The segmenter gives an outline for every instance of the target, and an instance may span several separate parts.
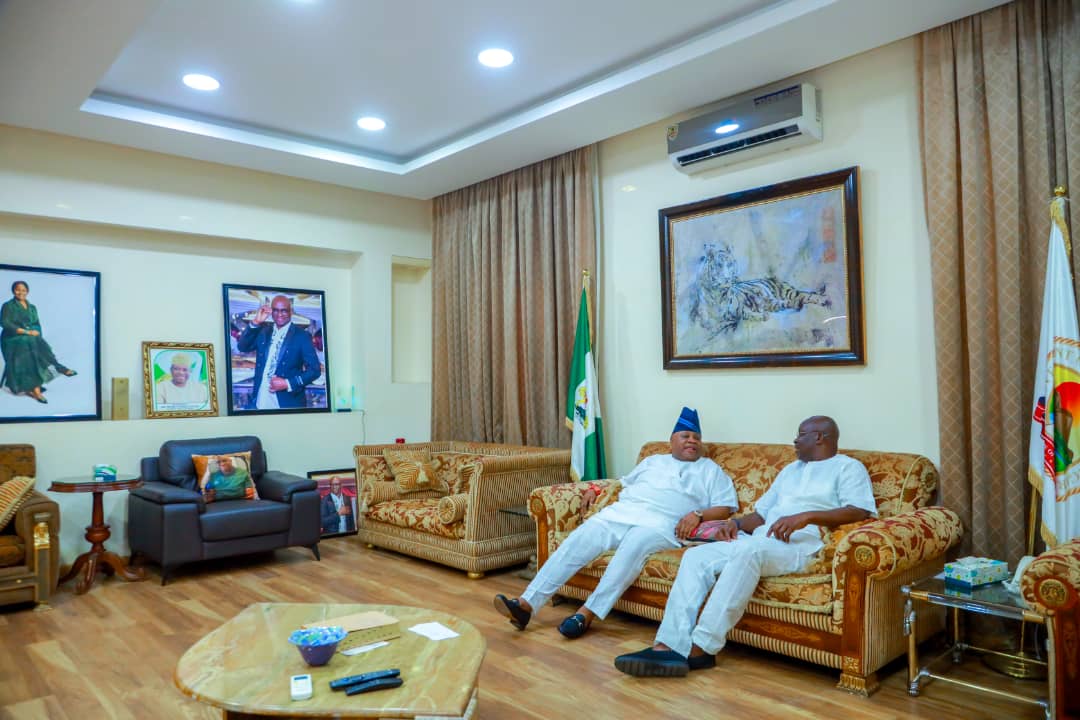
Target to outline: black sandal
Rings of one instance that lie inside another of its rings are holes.
[[[577,613],[566,618],[558,627],[558,631],[565,637],[569,639],[575,639],[579,638],[585,634],[589,628],[589,626],[584,615]]]

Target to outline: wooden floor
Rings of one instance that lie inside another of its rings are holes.
[[[24,606],[0,609],[0,718],[67,720],[217,718],[220,712],[185,698],[171,682],[175,663],[191,644],[252,602],[363,602],[433,607],[466,618],[485,635],[489,648],[480,675],[479,719],[600,718],[855,718],[881,720],[888,718],[1043,718],[1041,708],[982,695],[937,681],[916,698],[907,696],[904,661],[892,664],[882,676],[882,689],[868,700],[834,689],[838,672],[733,644],[721,654],[717,669],[695,672],[683,679],[638,679],[623,675],[612,666],[613,656],[649,645],[657,624],[617,612],[577,641],[566,641],[554,628],[575,605],[544,609],[525,632],[516,632],[491,606],[494,593],[517,594],[525,585],[512,568],[472,582],[462,572],[388,552],[368,549],[351,536],[321,542],[322,562],[315,562],[308,551],[292,550],[188,567],[162,588],[152,568],[150,580],[136,584],[101,578],[87,595],[75,596],[67,585],[56,594],[51,611],[37,612]],[[958,670],[969,678],[987,678],[1035,694],[1041,691],[1039,683],[1007,680],[973,661]]]

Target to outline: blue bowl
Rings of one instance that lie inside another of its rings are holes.
[[[288,641],[296,646],[305,662],[311,666],[321,666],[327,664],[332,657],[339,643],[346,636],[346,632],[341,626],[328,626],[326,627],[315,627],[297,630],[290,634]]]

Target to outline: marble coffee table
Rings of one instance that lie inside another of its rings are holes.
[[[222,708],[224,718],[231,720],[260,717],[321,718],[470,718],[475,711],[478,694],[477,678],[487,644],[478,630],[468,622],[443,612],[413,607],[384,605],[255,603],[198,641],[179,659],[174,676],[175,685],[185,694],[201,702]],[[348,657],[337,652],[327,666],[307,667],[296,648],[287,642],[288,635],[303,624],[365,611],[381,611],[399,619],[402,634],[387,646]],[[404,684],[398,688],[349,696],[328,688],[331,679],[386,668],[399,668]],[[435,642],[408,630],[412,625],[436,621],[457,632],[460,636]],[[290,676],[311,673],[315,692],[310,700],[292,702],[289,691]]]

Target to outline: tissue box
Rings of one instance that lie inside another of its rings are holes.
[[[115,466],[106,464],[96,464],[93,468],[95,481],[112,482],[117,481],[117,470]]]
[[[944,575],[946,583],[965,588],[969,588],[1001,581],[1008,579],[1008,566],[1006,562],[987,558],[975,557],[965,557],[953,562],[946,563],[944,567]]]

